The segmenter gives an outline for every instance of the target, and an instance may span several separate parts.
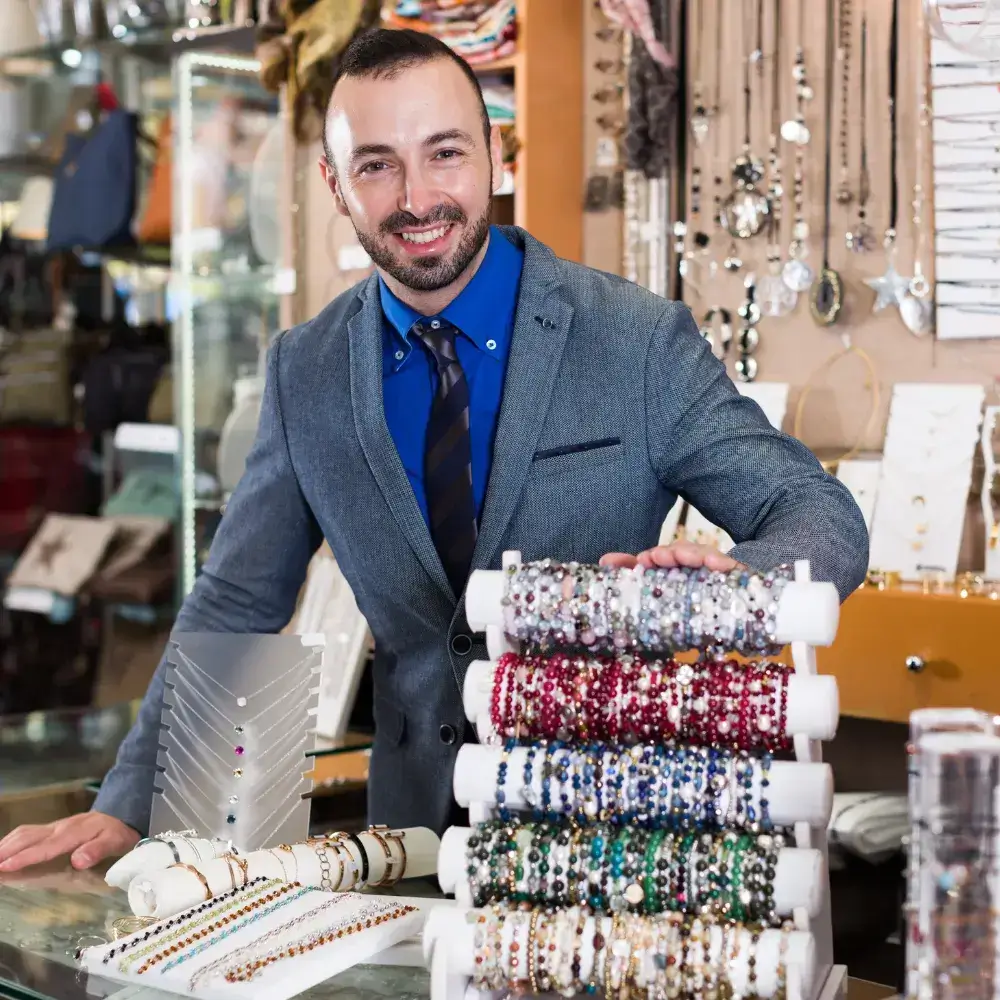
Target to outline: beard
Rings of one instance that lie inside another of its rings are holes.
[[[439,205],[421,218],[404,211],[394,213],[382,222],[377,232],[362,232],[352,220],[358,241],[376,266],[407,288],[420,292],[435,291],[452,284],[469,266],[477,256],[487,240],[491,221],[491,200],[480,215],[470,227],[465,211],[454,205]],[[430,225],[436,223],[460,224],[466,227],[458,243],[450,253],[418,258],[408,261],[400,260],[394,248],[395,234],[403,228]]]

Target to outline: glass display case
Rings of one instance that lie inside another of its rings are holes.
[[[279,209],[286,140],[277,97],[263,90],[257,79],[258,63],[251,58],[187,51],[175,61],[174,217],[170,297],[172,302],[176,415],[181,432],[180,476],[182,496],[181,593],[191,590],[228,495],[238,480],[256,426],[262,382],[262,358],[271,336],[278,330],[280,297],[294,292],[294,272],[282,267],[284,248]]]

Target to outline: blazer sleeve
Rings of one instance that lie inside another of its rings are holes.
[[[290,620],[311,558],[321,542],[321,534],[292,468],[281,411],[280,370],[281,337],[268,353],[265,386],[256,438],[247,459],[245,471],[228,503],[203,570],[181,608],[173,632],[278,633]],[[145,835],[150,817],[164,687],[164,661],[160,662],[141,704],[136,721],[120,747],[115,764],[103,782],[93,809],[116,817]]]
[[[773,428],[758,405],[739,394],[722,364],[699,333],[689,310],[679,303],[670,303],[659,319],[650,342],[645,377],[648,448],[651,462],[663,487],[689,501],[710,520],[727,531],[737,544],[730,554],[741,562],[760,571],[800,559],[809,559],[814,579],[834,582],[843,600],[864,581],[868,563],[868,535],[862,514],[847,488],[825,472],[811,451],[793,437]]]

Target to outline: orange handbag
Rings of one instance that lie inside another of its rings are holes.
[[[162,122],[157,142],[157,153],[148,190],[146,203],[138,234],[139,242],[147,244],[169,244],[171,239],[172,221],[172,134],[171,119],[168,114]]]

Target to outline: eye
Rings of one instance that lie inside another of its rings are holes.
[[[384,161],[370,161],[362,166],[359,170],[359,174],[367,174],[375,172],[378,172],[387,166]]]
[[[461,151],[454,149],[441,149],[435,155],[435,159],[452,159],[461,156]]]

